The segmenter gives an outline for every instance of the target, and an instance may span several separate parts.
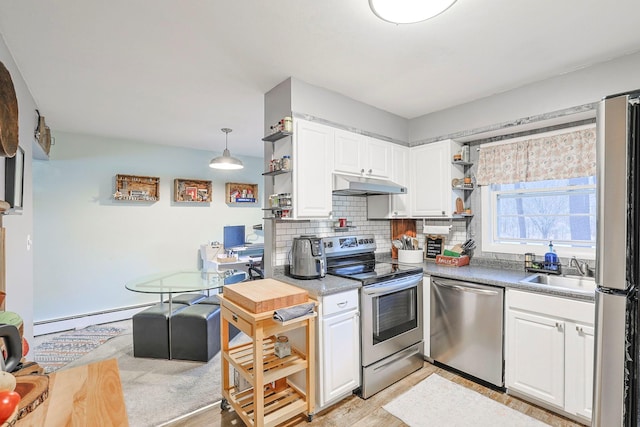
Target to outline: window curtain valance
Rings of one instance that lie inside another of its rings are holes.
[[[500,184],[591,176],[596,174],[596,131],[595,126],[568,132],[480,148],[478,167],[476,179],[478,185]]]

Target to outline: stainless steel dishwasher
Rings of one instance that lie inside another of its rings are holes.
[[[431,276],[431,308],[430,321],[431,329],[430,336],[431,356],[435,361],[502,388],[504,384],[503,318],[504,308],[504,289],[485,285],[442,278]]]

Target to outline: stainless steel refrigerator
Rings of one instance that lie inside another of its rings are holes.
[[[638,342],[638,294],[640,210],[640,91],[608,96],[599,103],[597,113],[597,192],[598,214],[596,268],[596,306],[593,419],[592,426],[604,427],[621,426],[638,426],[638,373],[640,365]]]

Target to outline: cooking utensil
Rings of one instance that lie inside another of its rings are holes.
[[[392,241],[393,246],[398,249],[404,249],[403,244],[400,240],[395,239],[395,240]]]

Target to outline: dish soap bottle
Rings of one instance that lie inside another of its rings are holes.
[[[558,261],[558,257],[553,247],[552,241],[550,241],[549,244],[549,250],[545,255],[545,269],[553,271],[557,271],[558,269],[559,262]]]

